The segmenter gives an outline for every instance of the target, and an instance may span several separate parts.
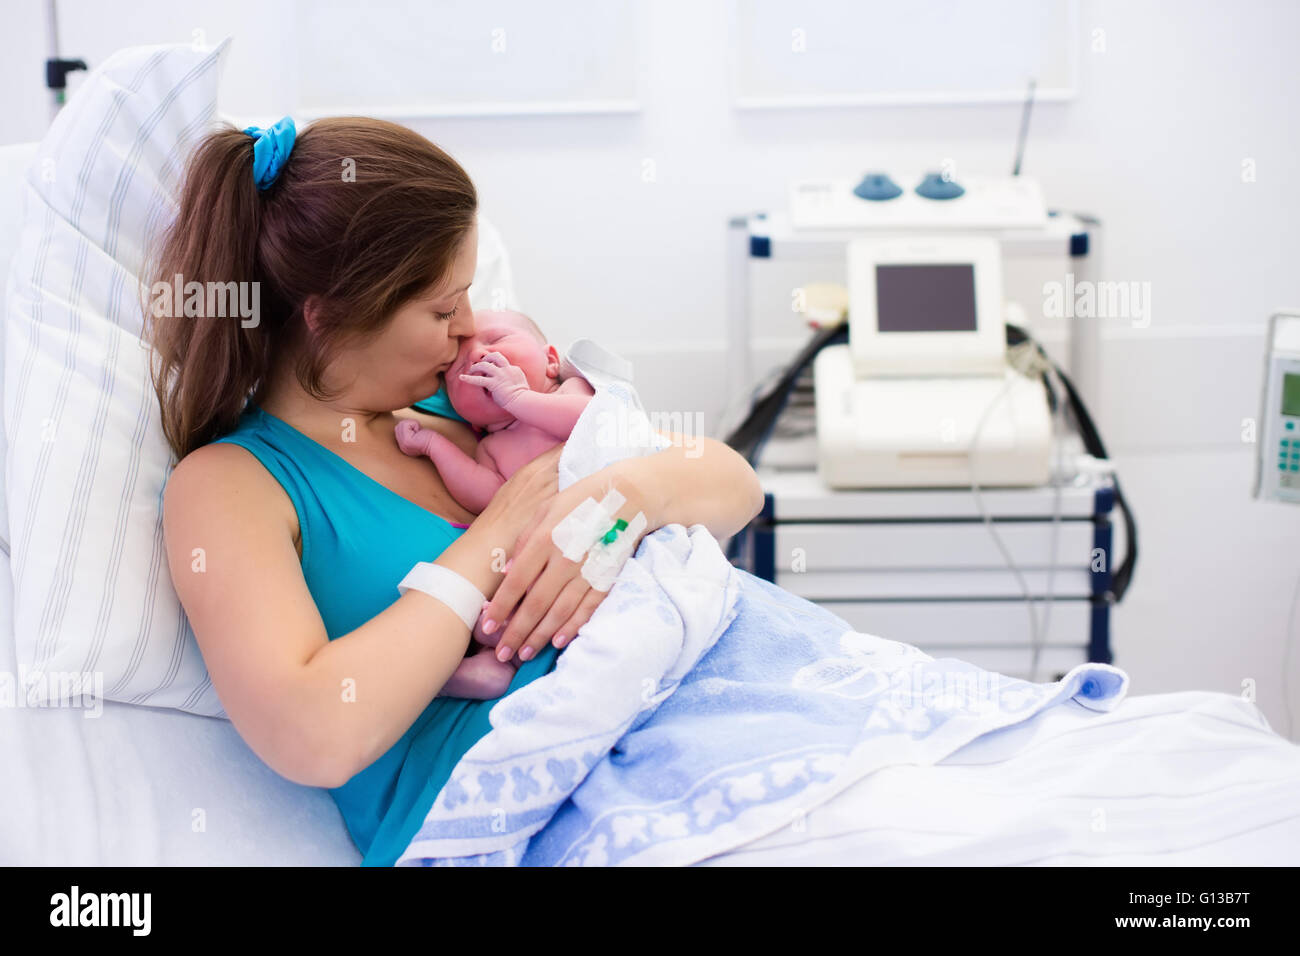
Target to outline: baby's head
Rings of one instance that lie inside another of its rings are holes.
[[[533,391],[550,392],[559,386],[560,360],[558,352],[546,339],[536,324],[526,316],[516,311],[475,311],[475,332],[462,340],[456,359],[445,373],[445,383],[448,397],[456,412],[472,424],[482,428],[491,425],[513,421],[513,416],[496,404],[486,388],[462,382],[459,375],[489,352],[499,352],[513,365],[523,370],[529,386]]]

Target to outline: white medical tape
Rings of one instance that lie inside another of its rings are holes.
[[[647,520],[644,514],[638,511],[625,528],[617,533],[615,540],[609,544],[599,541],[591,546],[581,572],[593,589],[604,592],[612,587],[619,572],[634,549],[639,536],[646,526]]]
[[[615,523],[614,513],[626,502],[625,497],[612,487],[598,504],[594,498],[588,497],[554,527],[552,531],[552,540],[568,560],[577,562]]]
[[[486,600],[485,595],[466,578],[449,568],[428,562],[421,562],[416,564],[396,587],[403,596],[410,589],[420,590],[450,607],[472,632]]]

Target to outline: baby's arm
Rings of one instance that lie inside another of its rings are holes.
[[[450,439],[436,431],[423,428],[414,420],[404,419],[398,423],[396,430],[397,443],[407,455],[425,455],[434,462],[448,490],[464,508],[480,514],[505,481],[492,464],[492,460],[480,442],[478,452],[484,463],[472,459]]]
[[[567,440],[594,392],[584,379],[577,378],[565,380],[555,391],[548,393],[524,390],[515,393],[503,407],[518,420],[543,430],[560,440]]]

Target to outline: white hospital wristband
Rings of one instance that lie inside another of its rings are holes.
[[[450,607],[472,632],[486,599],[483,593],[463,576],[447,567],[428,562],[421,562],[416,564],[397,586],[400,593],[404,595],[410,589],[418,590],[431,596]]]

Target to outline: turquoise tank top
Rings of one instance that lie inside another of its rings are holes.
[[[457,413],[451,404],[444,387],[432,396],[419,402],[414,403],[412,407],[418,410],[468,423],[464,418]]]
[[[279,482],[293,503],[301,530],[303,574],[331,640],[348,633],[380,613],[400,597],[396,585],[417,561],[432,561],[467,528],[429,512],[377,482],[332,451],[258,406],[249,406],[232,432],[215,441],[236,443],[250,451]],[[340,787],[330,790],[365,866],[392,866],[413,838],[459,759],[491,729],[487,714],[497,701],[435,697],[398,741],[387,752]],[[559,652],[549,644],[536,657],[520,665],[507,693],[553,670]]]

